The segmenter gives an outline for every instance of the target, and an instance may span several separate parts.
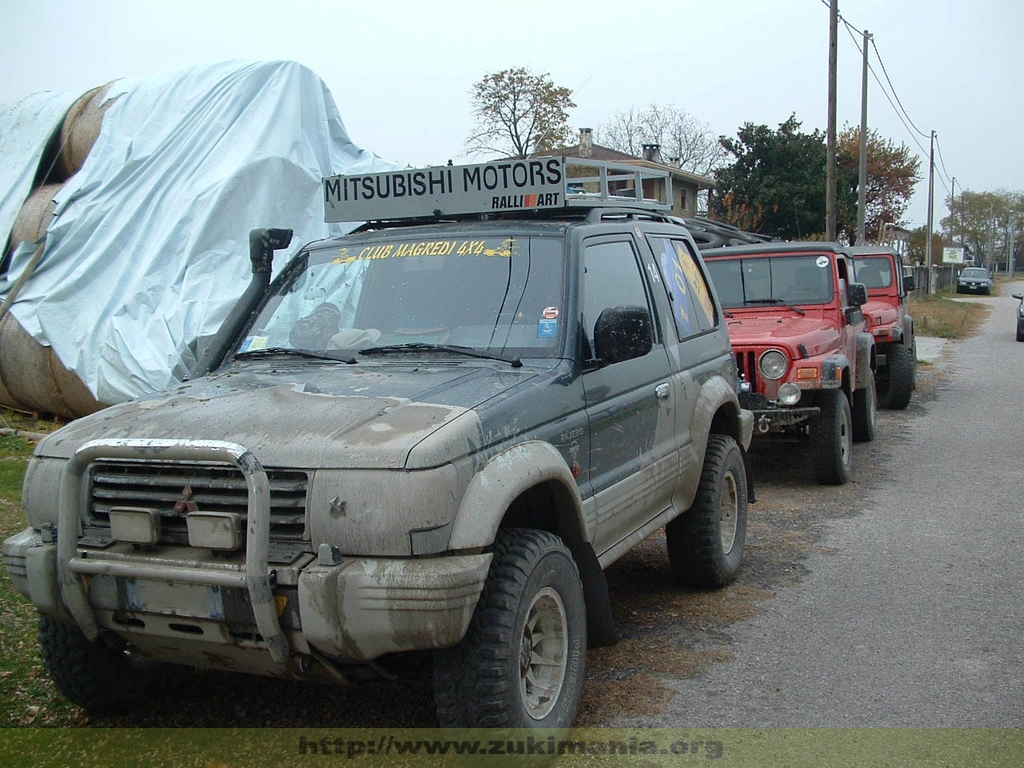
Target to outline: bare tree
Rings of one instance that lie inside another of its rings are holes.
[[[518,67],[487,75],[472,87],[473,112],[477,122],[474,131],[466,140],[465,145],[468,154],[484,153],[520,158],[567,144],[570,136],[567,110],[575,107],[570,90],[555,85],[548,74],[535,75],[528,68]]]
[[[598,142],[613,149],[640,156],[644,144],[659,144],[661,155],[665,160],[678,158],[679,165],[682,169],[701,175],[709,175],[725,163],[728,155],[709,125],[699,121],[683,109],[671,104],[652,104],[639,112],[631,108],[628,112],[620,111],[598,129]]]

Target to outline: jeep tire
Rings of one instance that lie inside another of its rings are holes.
[[[95,642],[88,640],[79,627],[42,615],[38,623],[38,637],[43,661],[56,685],[67,698],[93,714],[100,715],[124,713],[147,703],[159,696],[183,673],[185,668],[132,658],[126,650],[113,648],[102,639]]]
[[[905,409],[909,404],[912,392],[915,388],[916,364],[914,348],[901,344],[893,344],[886,349],[887,369],[886,381],[879,391],[879,406],[886,409],[899,410]]]
[[[852,426],[849,402],[844,392],[840,390],[825,390],[820,393],[819,401],[820,413],[810,424],[810,447],[813,463],[814,474],[819,484],[836,485],[844,484],[849,480],[852,462]]]
[[[710,434],[699,484],[693,507],[667,524],[666,535],[668,554],[675,577],[683,586],[699,588],[719,588],[734,580],[741,564],[745,543],[748,503],[747,482],[742,454],[734,439],[726,435]]]
[[[586,615],[582,584],[570,552],[560,538],[546,531],[527,529],[505,529],[498,532],[489,573],[466,634],[457,646],[434,652],[433,684],[439,724],[444,728],[569,728],[574,720],[585,679]]]
[[[877,423],[877,397],[875,376],[873,372],[868,371],[868,385],[854,391],[853,399],[852,416],[853,439],[858,442],[870,442],[875,439]]]

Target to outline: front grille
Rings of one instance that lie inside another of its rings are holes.
[[[161,542],[171,544],[187,544],[188,539],[185,516],[189,511],[232,512],[247,516],[248,492],[244,476],[235,466],[223,464],[99,460],[91,465],[88,514],[90,527],[109,530],[109,512],[112,507],[140,507],[158,510],[161,517]],[[271,498],[270,541],[300,541],[308,539],[305,522],[307,475],[300,471],[267,469]]]
[[[735,353],[737,369],[741,379],[749,383],[751,392],[758,392],[758,381],[756,365],[756,352],[752,351],[739,351]]]

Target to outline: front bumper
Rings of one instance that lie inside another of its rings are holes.
[[[815,417],[820,413],[820,408],[815,406],[795,407],[774,407],[765,396],[753,393],[744,393],[740,395],[741,407],[750,410],[753,415],[754,429],[757,434],[766,434],[772,432],[785,432],[788,428]]]
[[[3,542],[3,556],[14,585],[43,613],[78,625],[89,639],[96,639],[102,631],[113,631],[133,645],[141,654],[172,663],[290,677],[310,667],[313,657],[338,662],[368,662],[388,653],[449,647],[463,637],[484,584],[492,556],[488,553],[418,558],[347,558],[327,544],[286,566],[268,566],[270,505],[265,472],[254,456],[239,445],[215,441],[104,440],[87,443],[69,460],[62,479],[57,531],[29,528]],[[190,546],[140,546],[119,542],[101,549],[79,545],[83,478],[90,461],[100,457],[226,462],[234,464],[246,478],[249,494],[244,553],[219,554]]]

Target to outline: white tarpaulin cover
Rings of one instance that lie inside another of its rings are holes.
[[[64,366],[75,373],[101,402],[112,404],[171,385],[182,378],[195,359],[196,341],[213,335],[249,282],[248,233],[254,227],[284,227],[296,231],[290,248],[277,254],[275,274],[304,242],[348,231],[353,225],[325,224],[321,178],[339,173],[368,173],[397,167],[352,144],[329,90],[316,74],[294,62],[231,62],[185,68],[152,77],[114,81],[106,97],[115,100],[106,112],[101,131],[83,167],[64,186],[57,199],[55,218],[48,229],[43,259],[15,299],[10,312],[37,341],[53,347]],[[0,109],[0,135],[25,122],[23,109],[30,107],[35,124],[55,120],[41,135],[1,144],[0,243],[7,237],[20,204],[29,193],[46,140],[78,94],[46,94]],[[0,282],[0,299],[8,292],[35,249],[23,242]],[[7,157],[9,151],[35,155]]]

